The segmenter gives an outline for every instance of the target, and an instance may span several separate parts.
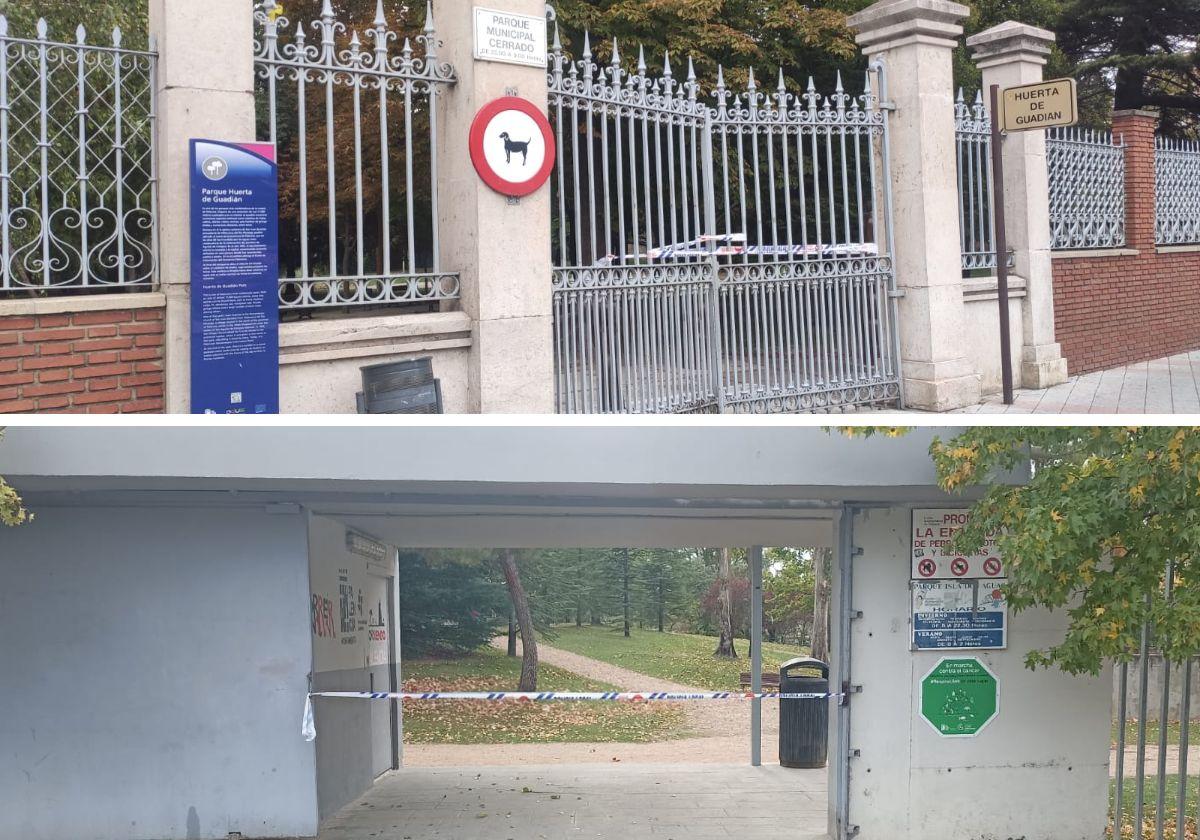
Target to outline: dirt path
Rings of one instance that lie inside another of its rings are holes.
[[[1158,748],[1157,744],[1147,744],[1144,765],[1144,772],[1148,779],[1157,775]],[[1137,768],[1137,750],[1136,745],[1131,746],[1127,745],[1124,754],[1124,774],[1127,779],[1133,778]],[[1180,750],[1178,745],[1167,745],[1166,750],[1166,766],[1168,776],[1177,775]],[[1188,776],[1196,776],[1200,771],[1200,746],[1191,744],[1187,752]],[[1115,776],[1115,766],[1116,748],[1110,752],[1110,776]]]
[[[533,763],[627,762],[632,763],[734,763],[750,761],[750,702],[730,700],[725,701],[692,701],[683,703],[690,735],[682,739],[641,744],[591,743],[440,745],[434,744],[406,744],[403,749],[405,766],[505,765]],[[664,680],[539,643],[539,661],[630,691],[702,692],[708,690]],[[762,701],[762,760],[766,763],[778,762],[778,700]],[[491,643],[502,651],[506,645],[506,637],[499,637]]]

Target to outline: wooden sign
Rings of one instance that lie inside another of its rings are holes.
[[[1004,89],[1002,93],[1002,129],[1006,132],[1021,131],[1071,125],[1077,121],[1077,101],[1075,80],[1064,78]]]

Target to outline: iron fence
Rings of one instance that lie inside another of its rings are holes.
[[[1156,195],[1156,211],[1155,242],[1161,245],[1200,243],[1200,193],[1196,192],[1200,180],[1200,142],[1156,138],[1155,153]]]
[[[599,63],[585,34],[579,60],[567,57],[555,32],[548,84],[558,154],[553,189],[553,287],[557,408],[562,412],[797,411],[896,401],[899,395],[890,252],[886,239],[890,207],[886,176],[886,115],[868,81],[861,96],[847,95],[839,78],[832,95],[819,95],[811,81],[803,94],[790,93],[781,74],[774,90],[761,90],[751,70],[744,90],[729,89],[720,70],[714,90],[703,96],[690,61],[683,80],[677,80],[667,55],[660,73],[651,76],[640,50],[634,70],[624,69],[616,42],[605,65]]]
[[[1137,659],[1117,665],[1113,747],[1111,758],[1111,798],[1109,836],[1115,838],[1148,838],[1172,840],[1194,837],[1200,816],[1200,781],[1196,778],[1200,768],[1189,764],[1190,730],[1196,710],[1191,709],[1194,655],[1175,665],[1156,654],[1159,641],[1152,625],[1143,626]],[[1173,565],[1168,563],[1164,596],[1170,601],[1173,587]]]
[[[1084,249],[1120,247],[1125,244],[1124,141],[1121,137],[1115,143],[1111,132],[1070,127],[1049,129],[1046,140],[1052,249]]]
[[[990,118],[981,93],[977,92],[972,103],[967,102],[960,87],[955,102],[956,160],[959,203],[960,241],[963,272],[996,268],[994,215],[992,203],[992,179],[990,162],[991,138]]]
[[[407,35],[390,27],[380,1],[363,37],[336,18],[329,0],[324,0],[319,19],[293,29],[277,4],[268,0],[255,10],[255,58],[259,130],[261,138],[276,144],[280,179],[280,306],[298,308],[427,302],[458,298],[459,275],[441,267],[438,234],[437,96],[456,80],[452,66],[438,58],[438,41],[431,8],[427,3],[422,27]],[[316,40],[310,41],[305,29],[313,29]]]
[[[89,45],[84,27],[76,28],[74,44],[51,39],[45,19],[38,20],[35,39],[11,36],[6,18],[0,16],[0,293],[65,293],[77,291],[152,289],[157,279],[157,250],[155,142],[155,86],[156,56],[152,41],[148,51],[123,48],[121,30],[113,29],[110,45]]]

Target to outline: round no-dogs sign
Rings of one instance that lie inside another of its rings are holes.
[[[469,150],[472,161],[482,180],[494,190],[506,196],[519,197],[533,193],[545,183],[553,169],[555,153],[552,129],[542,110],[528,100],[509,96],[491,101],[482,107],[473,120],[469,137]]]

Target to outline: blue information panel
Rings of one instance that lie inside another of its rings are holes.
[[[1001,588],[1006,581],[1002,578],[976,580],[933,580],[912,582],[913,607],[912,612],[913,648],[918,649],[999,649],[1007,647],[1007,607]]]
[[[268,144],[240,144],[194,139],[190,143],[191,223],[191,409],[193,413],[257,414],[278,413],[278,196],[274,148]]]

